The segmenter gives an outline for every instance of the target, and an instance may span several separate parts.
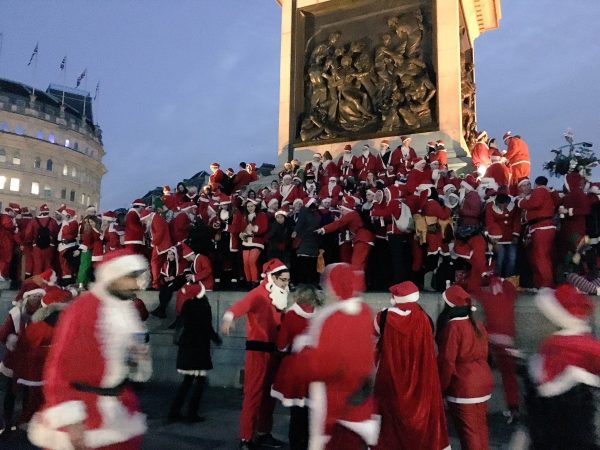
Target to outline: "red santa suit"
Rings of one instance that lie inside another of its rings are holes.
[[[67,254],[73,251],[74,248],[78,247],[77,236],[78,238],[79,225],[76,219],[74,210],[70,210],[70,218],[64,218],[61,224],[57,239],[58,239],[58,243],[59,261],[61,273],[61,278],[64,282],[69,283],[73,280],[73,271],[67,259]]]
[[[354,177],[355,175],[356,157],[352,155],[351,151],[345,151],[340,157],[337,162],[338,172],[341,179],[345,179],[350,177]]]
[[[224,172],[219,168],[220,166],[216,163],[211,164],[211,169],[217,169],[209,176],[209,184],[213,192],[219,191],[222,186],[222,183],[226,176]]]
[[[214,288],[214,280],[213,275],[212,264],[210,260],[207,256],[200,254],[196,254],[193,262],[190,267],[192,276],[192,282],[196,283],[200,283],[204,286],[207,291],[212,291]],[[179,267],[183,268],[186,266],[180,262]]]
[[[492,231],[496,226],[500,231],[500,236],[496,235],[497,243],[501,245],[512,244],[512,238],[520,236],[521,223],[520,222],[520,212],[513,202],[509,203],[507,209],[503,210],[497,207],[493,202],[488,202],[485,207],[485,230],[488,235],[495,235]]]
[[[341,192],[342,192],[341,186],[338,185],[336,180],[334,184],[334,179],[338,180],[334,178],[328,181],[324,186],[323,184],[319,192],[319,196],[318,197],[320,201],[326,198],[331,198],[331,207],[335,208],[339,204]]]
[[[32,242],[29,238],[27,231],[29,224],[33,219],[29,213],[26,217],[23,207],[21,219],[17,219],[18,233],[18,242],[21,247],[22,254],[24,258],[24,265],[25,279],[33,275],[33,264]]]
[[[437,148],[436,150],[429,155],[429,162],[430,164],[437,161],[440,165],[440,168],[443,169],[447,168],[448,162],[448,157],[446,148]]]
[[[122,248],[123,246],[121,242],[124,235],[124,230],[120,225],[113,221],[109,223],[108,227],[105,229],[103,237],[104,249],[104,253],[108,253]]]
[[[357,182],[367,181],[368,173],[372,173],[376,176],[379,171],[379,164],[377,159],[374,155],[369,152],[366,155],[364,151],[360,156],[356,157],[355,166],[355,171]]]
[[[499,161],[494,161],[492,160],[491,164],[487,168],[483,177],[486,178],[491,178],[495,181],[498,186],[508,186],[510,179],[510,171],[508,167],[503,163]]]
[[[581,187],[582,177],[576,172],[570,172],[565,178],[565,187],[569,190],[562,199],[561,218],[561,223],[560,230],[557,237],[557,243],[559,259],[562,262],[568,253],[576,251],[577,242],[586,234],[586,219],[591,211],[591,203],[589,198],[583,191]]]
[[[166,252],[173,246],[169,230],[169,226],[165,219],[159,214],[145,210],[142,213],[142,220],[146,223],[150,234],[152,251],[151,255],[150,266],[152,278],[152,287],[156,289],[160,288],[160,270],[166,258]]]
[[[110,254],[99,266],[96,272],[96,283],[89,292],[82,295],[61,313],[44,371],[44,389],[45,405],[34,416],[28,427],[28,438],[34,444],[49,449],[71,448],[70,438],[64,427],[79,423],[85,424],[84,441],[87,448],[108,448],[112,445],[121,444],[120,448],[137,449],[141,448],[141,437],[146,430],[145,417],[140,411],[134,391],[123,383],[128,379],[135,381],[145,381],[151,376],[151,361],[145,341],[146,331],[132,302],[119,299],[109,294],[105,288],[115,280],[131,272],[147,269],[146,259],[122,250]]]
[[[191,225],[191,221],[186,211],[179,211],[169,223],[170,232],[172,239],[174,245],[178,245],[185,241],[188,238]]]
[[[321,186],[326,185],[331,177],[338,177],[340,174],[338,170],[337,164],[332,160],[324,160],[322,166],[322,170],[320,174],[319,182]]]
[[[0,216],[0,278],[7,280],[9,279],[10,266],[13,256],[13,252],[18,231],[17,225],[14,217],[6,213],[2,213]],[[10,204],[17,207],[18,205]]]
[[[282,184],[279,189],[278,194],[274,197],[278,199],[280,206],[288,205],[292,205],[295,200],[299,199],[303,199],[306,195],[304,191],[301,186],[297,186],[293,184]]]
[[[529,177],[530,173],[530,157],[527,144],[520,138],[511,136],[508,132],[503,139],[507,144],[507,149],[505,155],[506,160],[511,172],[511,189],[513,190],[512,194],[516,196],[517,184],[522,178]]]
[[[408,281],[391,287],[393,307],[379,311],[374,322],[375,334],[379,337],[377,371],[374,390],[376,403],[382,418],[379,440],[375,449],[387,450],[392,449],[445,449],[449,447],[446,421],[437,365],[432,321],[417,303],[419,295],[418,289],[412,282]]]
[[[469,296],[459,285],[453,285],[444,292],[443,297],[447,305],[438,320],[437,342],[438,346],[438,366],[442,391],[444,393],[461,442],[461,448],[472,450],[484,450],[489,449],[487,419],[487,402],[490,398],[493,388],[492,374],[487,362],[488,352],[487,332],[481,323],[477,323],[481,335],[478,335],[469,319],[471,306]]]
[[[132,251],[141,255],[145,254],[144,243],[145,243],[144,236],[144,228],[140,220],[140,211],[134,207],[127,212],[124,222],[125,231],[124,238],[124,246],[128,248]],[[145,206],[141,200],[136,200],[133,206]]]
[[[546,186],[541,186],[533,189],[528,197],[519,199],[517,204],[523,212],[523,219],[526,224],[526,238],[529,242],[528,249],[528,257],[533,273],[533,281],[536,288],[553,286],[553,278],[552,251],[556,232],[556,228],[553,222],[553,218],[555,211],[555,204],[551,193]]]
[[[253,181],[254,181],[252,175],[245,169],[240,169],[234,178],[234,191],[237,191],[244,187],[248,185]]]
[[[487,144],[483,142],[477,142],[471,151],[471,156],[473,165],[480,176],[484,174],[488,167],[491,165],[490,152],[489,148]]]
[[[246,353],[244,366],[245,372],[242,409],[240,421],[240,439],[250,441],[254,436],[255,432],[264,433],[270,433],[273,422],[274,399],[270,395],[270,389],[276,370],[276,361],[272,356],[275,346],[277,331],[281,321],[281,311],[285,309],[287,301],[287,289],[283,290],[275,285],[272,279],[272,274],[288,270],[281,261],[274,259],[266,263],[263,267],[266,277],[261,284],[229,308],[223,316],[223,323],[231,323],[234,319],[247,315],[246,336]]]
[[[376,444],[380,425],[380,417],[375,415],[374,398],[369,387],[374,365],[374,353],[372,343],[372,314],[370,308],[358,297],[363,280],[362,274],[358,276],[351,266],[340,263],[326,267],[325,284],[335,302],[319,310],[311,320],[307,333],[295,339],[294,349],[297,367],[304,368],[293,375],[302,383],[309,382],[310,412],[309,448],[313,450],[357,450]]]

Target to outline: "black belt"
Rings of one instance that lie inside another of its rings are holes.
[[[538,218],[527,221],[525,225],[528,227],[539,223],[546,220],[553,220],[553,217],[541,217],[543,218]]]
[[[126,385],[126,381],[123,381],[122,383],[114,387],[106,388],[98,387],[89,385],[82,383],[71,383],[71,386],[78,391],[96,394],[102,396],[116,397],[120,395]]]
[[[76,243],[76,240],[74,239],[72,240],[61,240],[60,243],[65,244]]]
[[[246,350],[251,351],[267,352],[270,353],[275,351],[275,344],[271,342],[254,341],[248,340],[250,341],[246,341]]]

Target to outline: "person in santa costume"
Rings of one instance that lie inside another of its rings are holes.
[[[390,287],[392,307],[384,309],[377,314],[374,322],[375,334],[379,337],[378,346],[378,361],[374,389],[375,398],[381,418],[381,429],[378,442],[374,449],[425,449],[438,450],[450,448],[437,363],[432,320],[418,304],[419,290],[410,280]]]
[[[356,270],[360,270],[364,272],[371,247],[373,246],[375,237],[373,233],[366,228],[360,215],[356,210],[356,202],[355,197],[345,196],[340,207],[342,216],[341,218],[316,230],[317,233],[321,235],[338,231],[344,231],[348,230],[352,235],[353,247],[352,251],[351,264]]]
[[[343,180],[344,179],[355,176],[356,157],[352,155],[352,148],[350,144],[345,144],[344,150],[342,154],[339,158],[337,164],[338,168],[338,172]]]
[[[86,287],[92,276],[92,264],[101,260],[102,251],[98,257],[96,247],[102,247],[102,239],[101,224],[96,215],[89,215],[84,218],[79,225],[79,241],[80,239],[79,250],[81,251],[79,269],[76,281],[80,288]]]
[[[46,292],[42,289],[32,285],[29,289],[22,294],[22,300],[10,309],[8,314],[4,322],[0,328],[0,341],[4,344],[6,351],[0,365],[0,373],[4,379],[4,392],[2,425],[0,429],[0,435],[6,430],[12,430],[16,429],[13,421],[13,417],[15,405],[15,388],[14,369],[20,359],[26,356],[16,352],[19,337],[30,323],[31,317],[40,306],[42,298]]]
[[[264,264],[265,279],[240,300],[231,306],[224,314],[221,325],[221,331],[227,337],[230,333],[234,320],[242,316],[247,315],[245,370],[243,391],[244,395],[240,423],[240,449],[247,450],[253,448],[255,444],[278,448],[283,446],[283,442],[276,439],[271,435],[273,420],[274,399],[270,395],[270,389],[276,370],[276,360],[273,356],[278,328],[281,322],[281,313],[287,306],[288,287],[290,280],[290,271],[280,260],[274,259]]]
[[[141,414],[135,394],[126,383],[146,381],[151,375],[151,361],[146,331],[131,300],[138,289],[143,289],[148,279],[148,266],[146,258],[120,249],[107,255],[96,270],[96,281],[89,291],[78,298],[63,312],[57,327],[44,371],[44,407],[33,416],[28,429],[28,437],[33,444],[49,449],[83,448],[140,450],[142,436],[146,430],[145,416]]]
[[[411,147],[412,139],[410,136],[400,136],[401,143],[400,150],[402,156],[401,160],[401,164],[403,167],[399,170],[406,173],[411,171],[414,163],[417,158],[416,151]]]
[[[30,221],[26,230],[26,235],[25,242],[31,242],[32,247],[33,269],[32,275],[37,275],[52,267],[56,251],[56,244],[59,228],[57,223],[54,219],[50,217],[50,212],[47,204],[42,204],[39,208],[36,217]]]
[[[314,152],[312,160],[307,163],[304,168],[304,178],[310,173],[314,176],[316,180],[320,180],[322,175],[323,167],[321,154]]]
[[[488,133],[485,131],[481,131],[476,134],[475,144],[471,151],[471,157],[473,165],[479,177],[483,176],[488,168],[491,164],[490,154],[490,150],[487,144],[488,138]]]
[[[323,154],[323,158],[322,171],[317,181],[318,181],[321,186],[326,185],[331,177],[338,177],[340,174],[338,170],[337,164],[333,161],[333,157],[329,151],[325,151]]]
[[[160,272],[168,251],[172,247],[172,243],[168,224],[164,218],[159,214],[148,209],[143,209],[140,215],[140,219],[142,223],[146,228],[150,236],[152,250],[150,264],[152,280],[151,285],[153,289],[160,289]]]
[[[274,198],[277,198],[281,206],[290,205],[297,199],[302,199],[305,194],[301,186],[297,186],[297,185],[293,183],[293,177],[287,173],[283,178],[281,186],[279,188],[277,196]]]
[[[434,142],[435,146],[433,152],[429,154],[429,160],[430,164],[438,161],[440,170],[446,170],[448,165],[448,157],[447,150],[443,141],[439,140],[440,141]]]
[[[209,184],[213,192],[220,191],[223,186],[224,181],[226,176],[224,172],[220,168],[220,164],[214,161],[210,166],[211,175],[209,177]]]
[[[29,224],[33,219],[31,212],[28,207],[22,207],[20,217],[16,219],[18,229],[18,233],[16,242],[18,243],[21,254],[21,261],[22,269],[21,267],[22,280],[31,277],[33,274],[32,243],[28,238],[27,230],[29,226]]]
[[[140,217],[141,212],[147,207],[144,201],[140,199],[136,199],[132,204],[132,206],[126,214],[124,222],[125,231],[124,236],[124,246],[134,252],[141,255],[145,255],[145,244],[144,233],[145,235],[144,227],[141,222]]]
[[[513,136],[510,130],[503,135],[503,140],[507,147],[506,153],[504,155],[505,161],[511,172],[510,182],[511,184],[511,195],[518,195],[518,185],[519,181],[530,176],[530,157],[527,143],[518,136]]]
[[[497,275],[504,278],[514,277],[516,273],[517,246],[520,236],[521,227],[520,220],[520,213],[509,195],[504,192],[499,192],[493,201],[487,203],[485,207],[485,232],[488,237],[492,239],[494,243],[496,256],[494,270]]]
[[[437,321],[436,339],[438,346],[438,365],[441,387],[449,407],[463,450],[489,450],[489,441],[487,419],[487,403],[491,396],[493,385],[492,372],[487,362],[488,356],[488,337],[484,326],[473,318],[473,311],[470,295],[456,283],[444,291],[443,296],[445,307]]]
[[[530,180],[526,178],[519,181],[518,185],[520,193],[517,205],[522,211],[525,226],[524,237],[528,243],[528,248],[527,252],[530,266],[533,271],[533,282],[535,288],[550,287],[554,286],[553,273],[552,252],[554,244],[556,229],[553,220],[556,208],[552,195],[546,185],[548,180],[544,177],[538,177],[535,181],[535,188],[532,190]]]
[[[564,185],[565,194],[559,207],[558,211],[560,215],[560,229],[557,235],[557,251],[558,261],[564,261],[567,254],[576,252],[576,243],[586,235],[586,220],[591,212],[591,205],[590,198],[585,194],[583,190],[586,180],[577,172],[570,172],[565,176]]]
[[[304,368],[296,366],[297,359],[288,357],[291,353],[292,345],[296,337],[306,331],[310,319],[314,316],[316,307],[321,305],[321,301],[315,289],[312,285],[299,284],[294,293],[294,303],[283,316],[277,336],[276,345],[283,358],[278,368],[276,376],[271,389],[271,395],[282,402],[282,406],[290,408],[289,440],[290,450],[306,450],[308,446],[309,423],[308,410],[308,385],[296,382],[293,375]]]
[[[244,187],[250,184],[254,180],[251,174],[248,170],[249,166],[244,162],[240,162],[239,169],[234,178],[234,191],[238,191]]]
[[[342,190],[340,185],[338,183],[337,177],[333,176],[335,177],[330,177],[327,184],[322,186],[319,193],[318,199],[321,201],[325,198],[331,198],[331,206],[335,208],[339,203]]]
[[[253,284],[258,284],[259,279],[258,266],[258,261],[265,245],[265,236],[268,232],[269,222],[267,215],[261,211],[257,211],[257,206],[259,202],[248,198],[245,205],[245,212],[238,211],[234,214],[235,230],[239,230],[239,235],[242,247],[242,254],[245,277],[247,282]]]
[[[189,233],[196,216],[197,216],[197,207],[195,203],[191,202],[184,202],[177,207],[173,218],[169,223],[170,232],[172,239],[174,245],[178,245],[185,241],[189,237]]]
[[[375,405],[372,391],[374,364],[374,350],[372,344],[372,311],[359,297],[364,285],[364,276],[345,263],[338,263],[326,267],[323,275],[322,284],[326,290],[327,304],[311,318],[307,332],[294,340],[293,349],[296,367],[302,367],[303,371],[297,371],[293,376],[301,383],[309,383],[310,412],[309,449],[314,450],[358,450],[377,443],[380,421],[380,417],[375,414]]]
[[[508,167],[502,162],[502,156],[500,152],[496,149],[491,152],[490,159],[491,163],[486,170],[483,176],[485,178],[491,178],[495,181],[498,186],[508,186],[510,181],[510,171]]]
[[[64,208],[61,213],[62,219],[58,236],[58,246],[61,281],[65,286],[75,281],[73,276],[77,271],[79,264],[79,260],[80,252],[77,241],[79,226],[76,216],[75,210],[68,208]]]
[[[157,318],[166,318],[166,310],[174,292],[175,292],[185,285],[187,281],[185,274],[189,260],[195,257],[194,251],[185,244],[183,244],[179,247],[173,246],[168,250],[166,259],[161,269],[161,284],[159,290],[159,304],[157,308],[150,313]]]
[[[124,230],[117,222],[116,214],[112,211],[104,212],[101,217],[103,222],[103,238],[104,252],[105,254],[122,248],[122,239],[124,235]]]
[[[515,348],[515,338],[516,334],[515,323],[515,303],[518,294],[514,284],[497,276],[490,276],[489,281],[489,286],[480,288],[473,293],[473,297],[482,305],[485,316],[486,328],[489,334],[490,350],[497,368],[501,375],[507,409],[504,414],[509,424],[514,422],[519,416],[519,387],[517,379],[517,367],[512,353]]]
[[[19,357],[15,362],[13,378],[19,386],[28,391],[24,398],[24,406],[19,419],[20,424],[27,424],[32,416],[43,405],[43,396],[42,392],[43,378],[42,372],[51,346],[55,328],[60,312],[67,307],[67,303],[71,298],[70,292],[62,290],[54,290],[44,294],[41,300],[40,308],[33,313],[29,324],[20,335],[15,352]]]
[[[218,288],[222,288],[228,286],[229,282],[236,285],[240,273],[239,268],[239,252],[240,246],[239,233],[243,230],[238,230],[234,223],[234,214],[232,210],[232,204],[231,197],[223,194],[218,195],[218,211],[216,215],[210,219],[209,226],[213,231],[214,253],[212,258],[214,273],[214,280]]]
[[[355,170],[356,178],[358,182],[367,182],[368,174],[371,173],[375,174],[379,172],[379,164],[377,159],[371,152],[369,144],[364,144],[362,150],[361,155],[355,159]]]
[[[17,224],[15,219],[20,209],[19,205],[15,203],[9,203],[4,212],[0,214],[0,281],[8,281],[10,278],[10,266],[13,258],[13,254],[18,232]]]
[[[535,298],[536,305],[543,315],[556,326],[557,331],[543,340],[536,355],[529,360],[529,374],[531,385],[526,400],[529,417],[529,431],[532,443],[532,448],[549,450],[570,449],[598,449],[598,433],[595,426],[595,415],[597,408],[597,402],[594,397],[594,393],[600,385],[600,342],[593,337],[590,325],[594,306],[589,298],[570,285],[561,285],[555,290],[547,288],[541,290]]]
[[[413,167],[408,175],[405,189],[409,193],[414,193],[420,185],[425,184],[431,184],[432,180],[432,171],[427,165],[426,161],[422,158],[416,158],[412,161]]]

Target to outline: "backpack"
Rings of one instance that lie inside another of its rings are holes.
[[[35,241],[36,246],[41,249],[45,249],[50,247],[52,241],[50,231],[48,226],[43,226],[36,217],[36,222],[38,223],[39,227]]]

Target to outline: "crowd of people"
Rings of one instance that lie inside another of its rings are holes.
[[[494,386],[488,361],[488,348],[502,377],[509,423],[519,418],[520,393],[516,365],[514,306],[519,288],[535,291],[538,308],[561,330],[545,342],[528,378],[531,439],[538,448],[567,448],[548,444],[581,442],[575,448],[594,448],[594,427],[581,431],[595,411],[588,387],[600,385],[600,346],[592,337],[588,322],[594,308],[585,294],[600,295],[596,248],[600,231],[600,189],[575,169],[565,176],[562,193],[548,188],[548,178],[529,179],[529,151],[522,137],[506,132],[503,151],[483,131],[471,153],[474,172],[459,176],[450,167],[444,142],[429,142],[423,158],[416,155],[409,136],[400,137],[401,145],[392,151],[387,140],[382,140],[376,153],[366,144],[356,156],[348,144],[336,162],[327,151],[302,166],[295,160],[286,164],[269,185],[260,187],[254,164],[241,163],[238,173],[213,163],[208,184],[200,189],[180,183],[173,193],[167,185],[152,206],[137,198],[123,217],[89,208],[80,222],[74,210],[63,206],[53,213],[43,204],[33,218],[29,210],[11,203],[0,217],[0,277],[22,283],[15,304],[0,331],[0,339],[8,350],[0,369],[6,380],[5,428],[13,423],[15,384],[27,393],[19,422],[28,423],[31,442],[47,447],[139,448],[145,427],[127,380],[144,381],[150,376],[147,335],[142,323],[149,315],[134,291],[147,288],[159,291],[159,306],[150,314],[166,319],[170,299],[176,294],[175,343],[179,346],[176,370],[184,376],[171,406],[168,420],[202,421],[198,413],[208,370],[212,369],[210,342],[221,344],[206,295],[211,290],[229,289],[249,292],[223,315],[220,330],[226,336],[239,317],[248,316],[243,400],[240,429],[240,448],[280,447],[284,444],[270,435],[275,398],[291,408],[290,445],[292,449],[449,448],[444,399],[464,449],[488,449],[487,404]],[[435,325],[417,303],[420,290],[441,291],[445,306]],[[554,408],[578,418],[551,439],[538,431],[554,418],[538,419]],[[366,290],[391,292],[392,306],[373,315],[360,296]],[[487,323],[478,322],[472,314],[475,301],[483,306]],[[293,285],[295,303],[288,308],[288,293]],[[81,337],[91,326],[101,331]],[[80,337],[86,345],[68,346]],[[191,390],[186,414],[181,410]],[[326,305],[318,292],[321,287],[326,294]]]

